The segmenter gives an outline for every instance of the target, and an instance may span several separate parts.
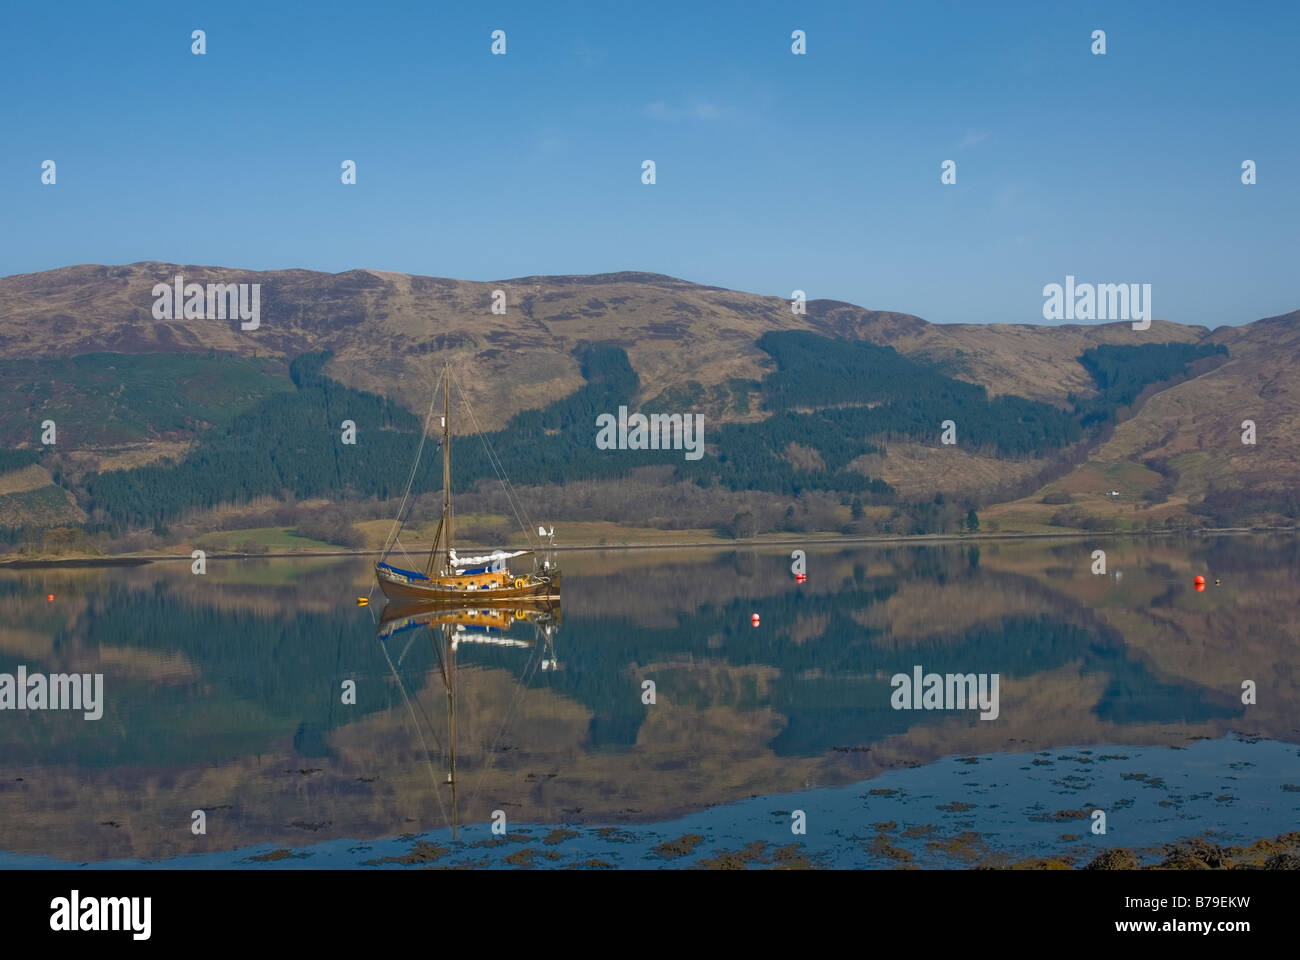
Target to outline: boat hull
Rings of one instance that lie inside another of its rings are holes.
[[[432,625],[447,623],[486,623],[504,629],[513,620],[549,620],[557,624],[562,621],[562,608],[559,600],[520,599],[513,601],[494,603],[480,603],[473,606],[465,606],[409,601],[394,601],[384,605],[379,622],[381,627],[392,622],[407,620],[415,620]]]
[[[526,578],[528,582],[520,586],[483,587],[467,589],[427,580],[415,580],[404,577],[376,567],[376,575],[379,585],[385,596],[392,600],[426,603],[448,603],[467,606],[483,603],[504,602],[515,600],[558,600],[560,595],[559,575]]]

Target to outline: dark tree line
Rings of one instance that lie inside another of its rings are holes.
[[[21,469],[39,462],[40,458],[40,451],[32,449],[0,449],[0,473]]]
[[[892,348],[820,337],[806,332],[766,333],[757,343],[777,364],[758,386],[770,416],[757,424],[704,424],[709,455],[688,461],[683,450],[598,450],[596,418],[626,405],[632,413],[641,384],[623,349],[609,344],[584,345],[579,351],[584,386],[541,409],[523,411],[485,438],[459,437],[455,440],[454,485],[464,493],[497,476],[486,449],[490,445],[516,485],[537,485],[617,478],[645,466],[672,466],[674,481],[791,496],[820,491],[876,504],[893,502],[895,492],[885,483],[849,468],[853,461],[891,439],[937,442],[943,420],[956,420],[959,445],[1015,457],[1040,456],[1080,440],[1086,425],[1107,419],[1151,384],[1185,374],[1188,364],[1225,349],[1176,344],[1094,348],[1079,358],[1099,386],[1100,396],[1076,402],[1074,413],[1012,395],[989,400],[985,388],[954,379],[933,364],[901,356]],[[329,353],[300,356],[289,367],[294,390],[260,397],[249,409],[206,431],[184,462],[88,475],[72,489],[95,523],[117,529],[145,526],[161,529],[188,511],[263,498],[389,499],[401,496],[423,428],[418,417],[383,397],[346,387],[321,373]],[[429,440],[416,484],[417,492],[441,487],[436,437]],[[0,471],[37,461],[37,451],[0,451]],[[357,444],[343,444],[340,429],[346,419],[357,424]],[[914,523],[925,527],[934,506],[920,504]],[[342,528],[323,530],[335,543],[347,537]],[[687,409],[644,410],[648,413],[691,414]],[[789,457],[793,444],[805,453]]]
[[[1227,348],[1221,345],[1195,345],[1178,343],[1132,345],[1103,345],[1086,350],[1078,359],[1092,377],[1100,392],[1096,397],[1084,399],[1070,397],[1082,425],[1113,420],[1118,409],[1132,404],[1147,386],[1168,381],[1186,375],[1189,364],[1208,357],[1229,355]]]

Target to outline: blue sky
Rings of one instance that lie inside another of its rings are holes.
[[[382,269],[474,280],[639,269],[757,293],[839,299],[943,322],[1042,322],[1042,286],[1065,280],[1151,283],[1154,318],[1219,326],[1300,309],[1300,57],[1300,5],[1292,3],[682,3],[264,3],[10,3],[0,29],[0,274],[148,259],[262,269]],[[190,54],[192,29],[207,30],[207,55]],[[789,52],[794,28],[808,32],[807,56]],[[1092,30],[1107,31],[1107,55],[1089,53]],[[490,33],[506,30],[507,55],[490,55]],[[340,184],[341,161],[357,161],[357,185]],[[57,161],[57,185],[41,185],[41,161]],[[1241,185],[1241,162],[1256,161],[1258,184]],[[942,161],[957,162],[957,185],[940,184]],[[641,184],[642,160],[657,162],[657,184]]]

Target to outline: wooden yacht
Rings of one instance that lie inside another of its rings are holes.
[[[444,407],[441,438],[443,461],[443,505],[434,542],[423,570],[406,569],[387,562],[404,522],[401,518],[410,494],[410,481],[392,536],[375,568],[378,583],[385,596],[394,601],[428,603],[449,603],[461,606],[479,604],[505,604],[520,600],[543,601],[559,600],[561,571],[549,556],[538,566],[535,550],[496,550],[476,556],[459,557],[453,546],[453,514],[451,494],[450,364],[446,363],[443,372]],[[513,572],[509,562],[528,555],[533,556],[533,570],[525,573]],[[424,444],[422,439],[411,475],[413,481]],[[549,536],[554,532],[538,527],[538,535]],[[426,439],[432,418],[432,405],[425,431]]]

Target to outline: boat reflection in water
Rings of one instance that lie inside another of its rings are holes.
[[[445,741],[433,731],[435,741],[442,749],[451,800],[449,820],[453,840],[457,839],[458,822],[456,724],[456,706],[461,684],[457,669],[457,657],[468,647],[478,645],[514,649],[519,652],[518,677],[525,678],[538,669],[545,671],[560,668],[554,645],[562,611],[558,599],[551,601],[516,600],[511,603],[453,607],[443,603],[387,603],[377,625],[377,635],[430,762],[434,762],[409,693],[398,669],[412,641],[428,633],[447,699],[447,736]],[[497,740],[502,736],[511,717],[501,718]],[[493,751],[489,749],[485,768],[491,764]]]

